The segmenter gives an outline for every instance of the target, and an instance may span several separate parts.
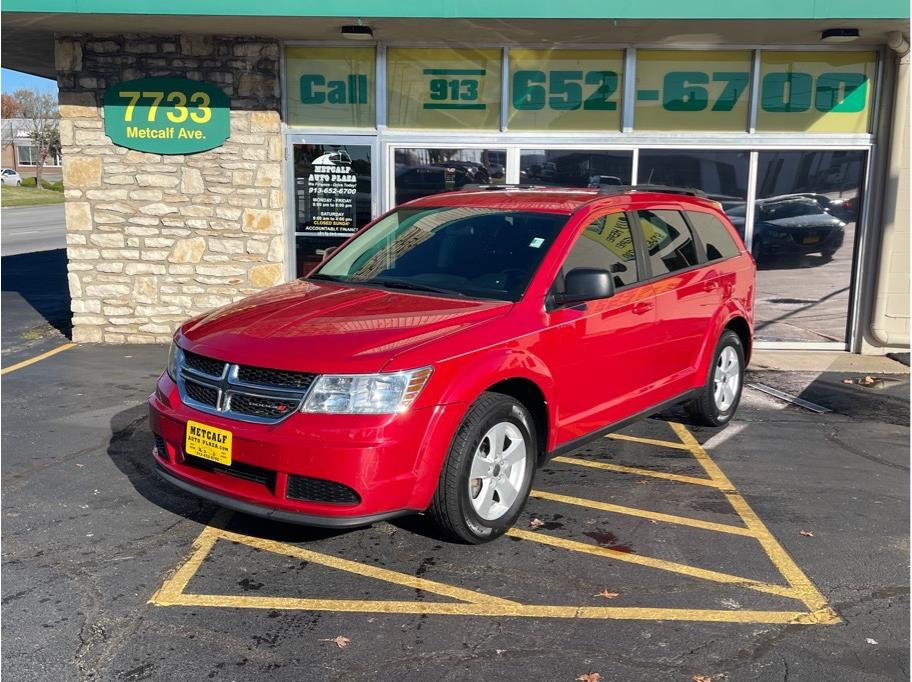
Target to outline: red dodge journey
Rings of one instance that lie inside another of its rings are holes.
[[[452,538],[474,544],[497,538],[513,524],[528,498],[535,470],[553,456],[673,404],[683,403],[698,423],[719,426],[729,421],[738,405],[752,338],[755,264],[719,205],[694,191],[642,186],[583,190],[510,186],[471,189],[423,198],[397,207],[353,236],[306,277],[263,292],[185,323],[175,335],[167,367],[150,399],[155,461],[162,477],[178,487],[229,508],[275,520],[320,526],[349,527],[423,511]]]

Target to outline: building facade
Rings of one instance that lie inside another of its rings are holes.
[[[29,134],[27,124],[21,119],[9,119],[2,122],[2,148],[0,148],[0,166],[16,170],[23,177],[32,177],[36,176],[37,149]],[[42,169],[42,177],[47,180],[55,180],[60,179],[62,171],[62,154],[56,151],[47,158]]]
[[[331,249],[373,218],[403,201],[472,184],[516,183],[555,186],[663,184],[699,188],[721,203],[757,258],[757,339],[765,347],[830,348],[879,353],[909,346],[908,5],[883,1],[852,9],[843,3],[796,3],[789,16],[772,16],[759,2],[747,4],[730,17],[697,2],[683,18],[658,5],[646,17],[574,2],[560,10],[540,4],[422,8],[388,5],[383,17],[303,16],[288,3],[256,13],[232,1],[205,17],[191,6],[169,15],[141,2],[114,14],[106,3],[47,0],[4,4],[4,65],[55,77],[59,85],[74,340],[97,342],[166,341],[180,321],[305,273]],[[22,54],[7,51],[17,21],[28,27],[28,41],[50,40],[51,64],[36,49]]]

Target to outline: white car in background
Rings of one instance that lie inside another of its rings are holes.
[[[22,179],[18,172],[9,168],[3,168],[0,172],[0,182],[4,185],[21,186],[22,182]]]

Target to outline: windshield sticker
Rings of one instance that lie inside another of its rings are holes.
[[[535,237],[537,238],[533,238],[529,246],[532,248],[539,248],[543,244],[545,240],[542,238]]]

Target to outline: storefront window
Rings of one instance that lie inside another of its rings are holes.
[[[752,54],[749,50],[730,51],[637,50],[637,59],[634,127],[639,130],[679,131],[745,131],[748,126],[749,90]]]
[[[624,56],[623,50],[547,50],[511,49],[510,54],[510,82],[511,86],[509,128],[524,130],[620,130]]]
[[[861,208],[861,192],[866,156],[863,151],[778,151],[760,152],[752,250],[757,261],[756,332],[758,339],[779,341],[844,342],[846,338],[856,228]]]
[[[390,48],[387,53],[388,100],[387,125],[392,128],[435,129],[451,130],[480,129],[497,130],[500,126],[502,50],[498,49],[450,48]]]
[[[376,94],[375,89],[376,55],[375,47],[287,47],[285,53],[285,72],[287,88],[287,123],[292,126],[327,127],[375,127]]]
[[[395,152],[395,201],[396,205],[421,197],[459,189],[470,184],[505,184],[506,149],[454,149],[398,148]]]
[[[744,227],[744,211],[747,194],[749,153],[745,151],[705,151],[664,149],[666,150],[641,150],[639,154],[638,184],[652,184],[699,189],[707,193],[710,198],[720,202],[732,221],[743,235]]]
[[[523,149],[520,156],[520,182],[528,184],[550,185],[569,187],[597,187],[601,185],[628,185],[631,181],[633,151],[548,150],[544,149]]]
[[[297,277],[304,274],[323,259],[328,248],[337,246],[372,219],[371,145],[357,145],[301,144],[294,146],[295,202],[295,244]]]
[[[761,56],[761,76],[757,125],[758,131],[790,131],[824,133],[863,133],[868,131],[877,55],[872,52],[786,52],[764,51]]]

